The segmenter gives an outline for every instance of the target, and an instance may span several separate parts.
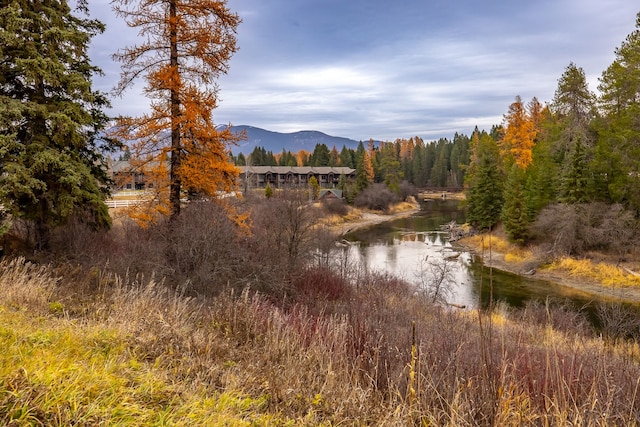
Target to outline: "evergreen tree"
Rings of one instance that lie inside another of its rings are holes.
[[[382,146],[380,150],[380,175],[389,189],[397,193],[399,192],[399,185],[403,177],[403,173],[401,169],[401,164],[397,157],[396,146],[395,144],[387,143]]]
[[[529,236],[528,229],[529,231],[530,220],[526,204],[525,189],[526,176],[524,170],[516,164],[513,164],[507,178],[504,194],[504,204],[502,209],[501,218],[510,241],[515,243],[524,244],[527,240]]]
[[[494,139],[484,132],[479,137],[475,135],[473,158],[467,178],[467,220],[473,226],[481,230],[493,228],[499,222],[503,204],[504,175],[501,168],[501,160],[498,146]]]
[[[443,138],[438,141],[436,151],[437,154],[435,162],[431,170],[430,181],[431,185],[438,187],[446,187],[448,182],[449,170],[448,161],[449,163],[448,146],[448,140]]]
[[[422,167],[426,182],[428,184],[431,177],[433,167],[435,163],[437,156],[437,146],[435,140],[425,145],[425,149],[423,151],[423,162]]]
[[[456,133],[454,136],[450,157],[450,163],[452,174],[452,185],[457,187],[462,185],[464,182],[464,176],[469,164],[469,139],[467,136]]]
[[[571,154],[570,161],[567,168],[563,169],[560,200],[565,203],[575,204],[576,203],[583,203],[587,201],[587,194],[588,174],[587,163],[580,138],[575,143]]]
[[[363,143],[360,140],[356,153],[357,160],[356,169],[356,191],[359,192],[367,188],[372,181],[372,170],[370,161],[368,157],[368,154],[364,147]]]
[[[555,131],[553,135],[554,148],[558,155],[558,161],[562,164],[568,153],[573,150],[573,145],[579,140],[590,146],[592,141],[592,136],[589,130],[591,122],[595,116],[595,96],[589,89],[584,70],[571,62],[560,79],[550,108],[555,120]]]
[[[427,176],[425,172],[423,158],[424,154],[424,146],[421,144],[417,144],[414,149],[414,155],[412,159],[412,170],[413,182],[417,187],[422,188],[427,185]]]
[[[324,144],[316,144],[313,152],[310,157],[310,166],[316,166],[321,167],[330,165],[330,153],[328,147]]]
[[[92,77],[102,72],[89,61],[88,52],[91,38],[105,30],[102,22],[78,17],[73,13],[65,0],[50,2],[18,0],[2,3],[0,10],[0,205],[15,218],[21,218],[34,225],[36,248],[48,249],[52,229],[63,224],[74,214],[98,227],[109,226],[110,218],[104,200],[107,194],[108,177],[103,153],[116,145],[98,138],[108,119],[102,110],[109,105],[105,95],[92,89]],[[85,2],[80,2],[80,13],[88,13]]]
[[[640,168],[640,112],[640,12],[636,19],[636,28],[615,51],[616,59],[603,73],[600,79],[600,106],[604,116],[598,128],[599,136],[595,165],[598,175],[598,184],[608,193],[612,201],[625,203],[636,211],[640,211],[640,186],[638,182],[638,172]],[[606,189],[601,186],[606,183]]]
[[[344,145],[340,153],[340,165],[344,167],[347,167],[355,169],[355,163],[354,159],[355,157],[355,153],[353,150],[349,149],[345,146]]]
[[[553,144],[551,140],[545,137],[541,137],[534,147],[532,155],[533,160],[527,169],[527,178],[525,188],[525,199],[529,217],[533,219],[544,207],[553,202],[557,201],[558,195],[559,178],[561,169],[557,163],[553,160]]]
[[[237,166],[247,166],[246,159],[243,153],[239,153],[237,157],[235,162]]]
[[[343,174],[341,174],[340,177],[337,187],[339,189],[342,191],[343,191],[343,196],[347,189],[347,183],[346,176]]]

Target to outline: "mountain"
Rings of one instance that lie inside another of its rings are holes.
[[[246,155],[251,153],[256,146],[263,147],[268,151],[272,151],[275,154],[282,152],[283,149],[287,151],[296,152],[302,149],[312,153],[317,144],[324,144],[331,150],[335,144],[339,152],[344,145],[348,148],[356,149],[359,142],[348,138],[332,136],[326,134],[318,131],[301,131],[290,133],[280,133],[245,125],[233,126],[230,129],[235,133],[243,131],[247,132],[247,140],[241,142],[236,146],[231,147],[234,155],[241,153]]]

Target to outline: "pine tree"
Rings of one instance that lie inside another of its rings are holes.
[[[115,147],[113,142],[102,140],[97,136],[109,120],[102,110],[108,106],[106,95],[92,89],[92,77],[102,72],[89,61],[88,52],[91,38],[105,30],[102,22],[79,17],[73,13],[65,0],[50,2],[18,0],[2,3],[0,10],[0,205],[15,218],[21,218],[34,226],[35,244],[38,249],[48,249],[52,229],[65,223],[72,215],[76,215],[97,227],[109,226],[110,220],[105,201],[108,179],[103,153]],[[79,12],[87,14],[86,2],[81,2]]]
[[[580,68],[571,63],[558,81],[558,87],[543,122],[544,124],[539,143],[543,145],[546,153],[537,152],[539,159],[543,159],[547,162],[544,166],[548,175],[566,175],[566,171],[571,168],[571,156],[578,140],[582,143],[580,149],[587,165],[593,159],[595,143],[595,134],[592,130],[593,120],[596,116],[595,101],[595,95],[589,91],[584,71]],[[559,188],[558,193],[562,199],[562,192]]]
[[[441,138],[437,144],[437,153],[435,162],[431,170],[430,181],[431,185],[438,187],[446,187],[449,174],[449,154],[448,152],[449,144],[447,139]]]
[[[575,143],[570,157],[570,161],[568,165],[564,170],[561,183],[561,195],[560,200],[565,203],[575,204],[576,203],[583,203],[587,201],[587,196],[588,172],[586,159],[581,140],[579,138]]]
[[[615,51],[616,59],[602,74],[598,88],[601,94],[600,107],[604,115],[598,126],[599,137],[595,163],[598,184],[602,193],[607,193],[613,202],[623,202],[636,211],[640,211],[640,186],[638,180],[638,172],[640,168],[640,125],[638,121],[640,114],[640,12],[636,18],[636,28]]]
[[[315,166],[322,167],[330,165],[330,153],[328,147],[324,144],[316,144],[313,152],[310,158],[310,165]]]
[[[519,244],[524,244],[527,240],[529,236],[528,229],[529,231],[530,220],[526,203],[525,191],[526,179],[525,171],[514,163],[507,178],[504,193],[504,203],[501,214],[502,221],[510,241]]]
[[[344,145],[340,153],[340,165],[344,167],[355,168],[355,164],[354,160],[355,152],[345,146]]]
[[[501,168],[501,160],[498,146],[494,139],[484,132],[480,135],[474,134],[472,145],[473,149],[472,162],[467,178],[467,220],[473,226],[482,230],[493,228],[499,222],[503,204],[504,175]]]
[[[384,144],[380,150],[380,170],[381,176],[389,189],[397,193],[399,192],[399,185],[404,176],[401,168],[401,164],[397,157],[395,146],[395,144]]]
[[[236,31],[241,19],[228,9],[225,0],[151,0],[145,1],[113,0],[114,10],[129,26],[140,29],[139,44],[119,51],[113,57],[122,63],[122,73],[117,92],[122,93],[141,76],[146,80],[145,94],[151,99],[151,112],[135,118],[123,117],[119,119],[117,136],[132,143],[137,165],[144,165],[160,179],[165,180],[163,159],[169,158],[168,200],[159,200],[170,207],[170,219],[175,220],[180,212],[183,187],[193,193],[216,194],[218,190],[229,191],[234,187],[239,170],[228,161],[227,152],[230,146],[245,137],[231,133],[230,126],[219,130],[214,123],[212,115],[218,101],[216,79],[228,71],[228,62],[236,50]]]
[[[356,191],[359,192],[367,188],[370,183],[372,183],[373,176],[373,172],[368,154],[363,145],[362,141],[359,142],[356,153]]]
[[[343,195],[346,192],[347,188],[347,183],[346,176],[343,174],[341,174],[339,180],[337,187],[339,189],[343,192]]]

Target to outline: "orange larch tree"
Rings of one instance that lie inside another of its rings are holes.
[[[501,143],[501,148],[503,155],[507,154],[512,156],[516,164],[522,169],[526,169],[532,160],[532,151],[535,141],[536,133],[533,120],[522,102],[521,97],[517,96],[515,101],[509,107],[509,111],[504,117],[504,132]],[[534,103],[534,106],[539,104]]]
[[[236,50],[236,30],[241,21],[238,15],[228,9],[224,0],[112,0],[114,11],[131,27],[139,29],[140,43],[117,52],[113,58],[122,63],[122,75],[115,92],[120,95],[139,78],[144,78],[146,82],[144,93],[151,101],[151,112],[138,117],[120,117],[114,133],[120,138],[131,142],[132,166],[143,168],[158,183],[167,182],[164,193],[168,200],[160,203],[170,207],[170,219],[178,218],[183,190],[187,190],[193,194],[215,195],[218,191],[230,191],[240,171],[229,161],[228,148],[245,136],[233,134],[228,128],[221,130],[215,126],[212,114],[217,105],[218,94],[217,77],[228,72],[228,62]]]

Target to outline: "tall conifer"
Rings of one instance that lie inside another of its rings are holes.
[[[105,201],[108,178],[103,153],[113,147],[112,143],[100,139],[99,135],[108,120],[102,110],[109,105],[106,96],[92,88],[92,77],[102,72],[92,64],[87,54],[91,38],[105,30],[101,22],[77,16],[65,1],[37,1],[15,0],[2,1],[0,11],[0,204],[12,217],[23,219],[34,226],[35,244],[40,249],[48,248],[52,229],[64,223],[73,215],[77,215],[97,227],[108,226],[110,221]],[[80,2],[80,14],[86,14],[86,2]]]

